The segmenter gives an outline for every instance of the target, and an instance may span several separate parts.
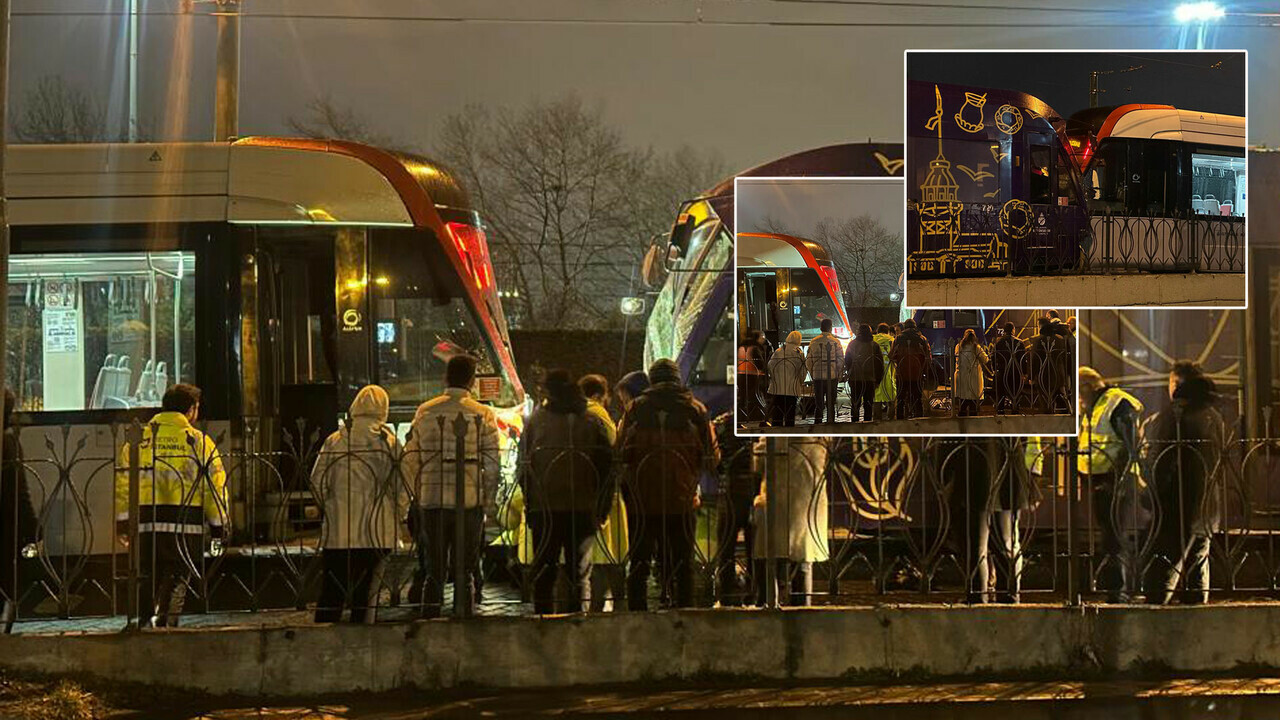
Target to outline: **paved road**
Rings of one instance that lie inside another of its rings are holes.
[[[1280,679],[1255,679],[1109,683],[1060,681],[879,686],[778,688],[673,689],[662,691],[560,691],[442,698],[408,694],[340,699],[309,705],[284,705],[266,708],[241,706],[199,712],[183,711],[164,715],[124,713],[118,717],[160,717],[185,720],[247,720],[251,718],[406,720],[413,718],[616,718],[632,720],[678,717],[744,720],[769,718],[901,720],[1001,720],[1155,718],[1210,720],[1280,717]]]

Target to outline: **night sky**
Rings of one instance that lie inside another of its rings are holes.
[[[1184,30],[1170,22],[1171,3],[1116,3],[1111,0],[1077,0],[1050,4],[993,2],[990,10],[954,2],[935,7],[920,3],[771,2],[767,0],[653,0],[645,2],[582,0],[393,0],[245,0],[241,56],[241,134],[288,133],[287,119],[320,95],[359,112],[376,132],[428,152],[436,146],[444,119],[474,103],[497,109],[574,94],[603,109],[607,121],[632,145],[670,152],[685,144],[721,153],[728,169],[747,168],[794,152],[834,142],[902,141],[903,53],[906,49],[1017,48],[1028,50],[1135,47],[1165,50],[1185,46]],[[10,112],[19,113],[24,96],[43,76],[61,76],[103,105],[113,133],[124,125],[126,92],[123,0],[13,0]],[[195,3],[189,16],[179,0],[141,0],[140,117],[164,139],[210,139],[212,128],[214,25],[209,3]],[[1248,49],[1252,86],[1250,140],[1280,145],[1280,28],[1272,17],[1230,17],[1212,31],[1208,47]],[[1064,113],[1087,104],[1087,68],[1049,74],[1027,63],[1006,68],[1027,75],[1027,89]],[[1104,78],[1105,103],[1138,101],[1137,87],[1171,75],[1146,71]],[[1164,82],[1172,92],[1192,92],[1204,85],[1184,73]],[[1245,0],[1230,7],[1274,11],[1276,0]],[[170,102],[178,88],[186,92],[182,103]]]
[[[1245,54],[1216,52],[1151,52],[1117,53],[1092,51],[1083,53],[1044,52],[1022,52],[1015,54],[982,52],[908,53],[908,76],[913,80],[1021,91],[1039,97],[1065,118],[1089,106],[1090,71],[1118,71],[1100,78],[1100,106],[1134,103],[1167,104],[1183,109],[1243,116],[1246,110]],[[1134,66],[1143,66],[1132,72],[1118,72]],[[1274,78],[1263,78],[1262,82],[1277,83]],[[1220,61],[1221,68],[1209,68]]]

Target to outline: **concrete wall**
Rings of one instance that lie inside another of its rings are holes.
[[[1144,274],[1135,274],[941,279],[908,279],[905,302],[911,307],[1081,307],[1170,306],[1238,307],[1245,306],[1246,288],[1245,273]]]
[[[92,675],[116,683],[138,683],[224,694],[299,696],[362,690],[473,688],[510,688],[655,682],[802,681],[943,677],[1044,676],[1084,678],[1126,673],[1145,675],[1250,672],[1280,667],[1280,605],[1244,605],[1156,608],[1039,606],[954,608],[930,606],[770,611],[690,611],[542,618],[490,618],[462,621],[441,620],[388,625],[163,631],[134,634],[40,636],[0,636],[0,666],[15,671]]]

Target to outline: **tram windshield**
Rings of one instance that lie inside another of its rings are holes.
[[[159,406],[165,388],[172,383],[195,380],[195,254],[191,252],[133,252],[35,254],[13,255],[9,268],[7,385],[15,390],[18,411],[71,411]]]
[[[446,386],[445,367],[451,357],[465,353],[476,357],[479,399],[504,407],[516,404],[514,384],[504,373],[471,308],[462,283],[466,281],[455,273],[444,254],[437,249],[417,243],[407,244],[408,234],[393,231],[374,232],[370,265],[373,294],[374,337],[378,379],[387,391],[393,404],[399,406],[415,405],[442,393]],[[485,382],[485,376],[499,378],[499,383]]]

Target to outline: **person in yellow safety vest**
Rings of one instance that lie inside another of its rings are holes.
[[[1045,473],[1045,455],[1052,452],[1052,446],[1045,448],[1039,436],[1031,436],[1026,438],[1024,449],[1024,464],[1028,472],[1042,477]]]
[[[1077,469],[1090,490],[1093,516],[1100,533],[1100,548],[1102,555],[1095,564],[1098,589],[1106,593],[1109,603],[1127,602],[1133,579],[1129,577],[1122,554],[1121,533],[1114,520],[1118,510],[1123,517],[1123,508],[1113,507],[1125,497],[1121,483],[1127,478],[1137,479],[1137,442],[1139,421],[1144,409],[1143,404],[1131,394],[1119,388],[1107,385],[1100,374],[1092,368],[1082,365],[1078,371],[1080,403],[1080,426],[1078,440]]]
[[[214,441],[191,424],[198,419],[201,391],[193,385],[175,384],[164,393],[160,411],[144,427],[138,449],[138,546],[139,578],[137,605],[140,626],[176,626],[188,582],[202,568],[205,530],[214,538],[223,538],[229,518],[224,470]],[[115,494],[116,518],[122,544],[128,545],[127,523],[130,517],[130,444],[123,444],[116,473]]]

